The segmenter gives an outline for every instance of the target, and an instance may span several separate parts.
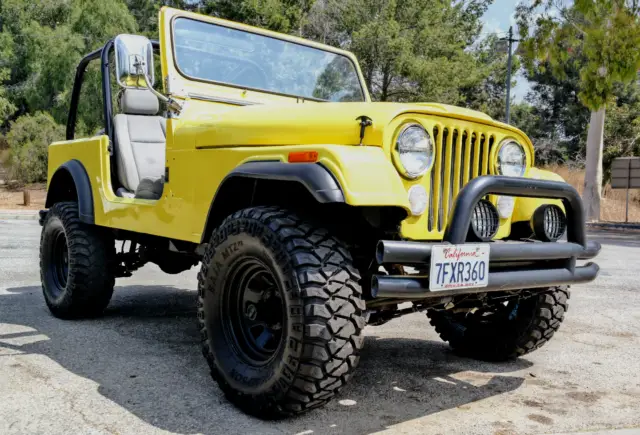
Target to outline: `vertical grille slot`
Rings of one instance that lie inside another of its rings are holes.
[[[430,172],[429,187],[429,198],[428,221],[428,230],[433,232],[434,226],[434,217],[436,208],[435,199],[434,178],[435,180],[435,161],[434,166]],[[437,158],[437,155],[434,157]]]
[[[442,174],[442,205],[441,209],[442,211],[439,228],[442,230],[448,218],[449,210],[451,204],[452,184],[452,174],[453,170],[452,166],[453,160],[453,145],[454,131],[445,128],[443,137],[444,153],[445,162],[444,162]]]
[[[446,126],[439,124],[432,129],[432,136],[435,153],[433,167],[427,180],[429,195],[429,200],[427,225],[429,231],[443,231],[448,219],[451,210],[460,191],[470,180],[479,176],[489,174],[490,170],[489,159],[492,148],[496,140],[494,135],[468,129],[461,128],[454,125]]]
[[[448,132],[447,128],[443,128],[442,133],[439,138],[438,143],[438,148],[441,156],[439,160],[438,177],[438,200],[439,204],[437,217],[437,225],[438,231],[442,231],[444,227],[445,212],[444,207],[444,203],[445,185],[447,182],[445,178],[446,164],[446,160],[447,156],[446,147]]]
[[[470,179],[475,178],[479,175],[478,171],[480,163],[480,141],[479,134],[474,132],[472,136],[472,149],[473,159],[472,163],[469,167],[470,173]]]
[[[439,218],[441,213],[440,206],[441,197],[440,193],[441,187],[441,174],[443,154],[442,151],[442,138],[440,132],[440,127],[436,126],[432,131],[435,150],[435,158],[432,170],[431,169],[430,192],[430,202],[428,222],[429,231],[439,228]]]
[[[452,207],[453,202],[457,196],[461,187],[461,176],[463,161],[463,136],[458,129],[455,129],[452,141],[453,145],[453,157],[452,162],[453,166],[452,175],[452,185],[450,203]]]

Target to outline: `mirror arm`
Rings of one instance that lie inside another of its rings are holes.
[[[181,113],[183,107],[181,103],[173,98],[167,97],[161,93],[155,90],[150,84],[150,80],[148,76],[143,69],[143,72],[145,79],[145,84],[148,89],[157,97],[161,100],[166,103],[169,109],[179,114]]]
[[[169,110],[176,112],[178,114],[180,114],[183,108],[182,104],[178,101],[166,96],[161,93],[157,91],[150,85],[151,81],[145,70],[140,63],[135,64],[137,71],[143,75],[145,80],[145,85],[149,91],[150,91],[158,98],[167,104]]]

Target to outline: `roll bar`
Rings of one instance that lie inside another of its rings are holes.
[[[112,93],[109,69],[109,55],[114,43],[112,38],[102,47],[88,54],[80,60],[76,70],[71,98],[66,130],[66,140],[73,140],[75,136],[75,129],[77,121],[77,109],[85,71],[88,64],[93,60],[100,59],[101,65],[104,125],[105,133],[113,143],[113,132],[112,117],[113,113],[112,102]],[[160,43],[156,40],[151,41],[154,51],[159,51],[160,47]]]

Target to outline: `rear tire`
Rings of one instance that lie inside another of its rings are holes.
[[[570,293],[567,286],[552,287],[541,293],[505,306],[490,313],[481,309],[473,314],[457,313],[441,310],[429,310],[427,314],[431,323],[444,341],[448,341],[452,348],[461,355],[488,361],[500,361],[512,359],[529,353],[543,346],[558,330],[568,308]]]
[[[115,247],[114,240],[107,231],[99,227],[82,223],[79,219],[77,202],[61,202],[54,205],[47,214],[42,228],[40,247],[40,274],[45,302],[54,316],[67,319],[99,316],[104,311],[111,298],[115,281],[114,269],[115,263]]]
[[[254,207],[237,212],[230,216],[214,231],[204,257],[199,279],[198,321],[201,332],[202,348],[214,378],[230,401],[249,414],[269,419],[298,414],[323,405],[333,397],[349,379],[357,365],[363,341],[361,331],[365,324],[362,314],[364,308],[358,273],[352,265],[351,256],[340,241],[332,237],[324,230],[313,227],[287,211],[276,207]]]

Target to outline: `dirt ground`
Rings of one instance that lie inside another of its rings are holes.
[[[0,209],[25,210],[36,210],[43,209],[46,196],[45,184],[35,184],[33,185],[29,185],[24,188],[15,189],[11,189],[4,185],[0,185]],[[23,190],[27,189],[30,193],[31,200],[29,206],[24,206],[24,195]]]

